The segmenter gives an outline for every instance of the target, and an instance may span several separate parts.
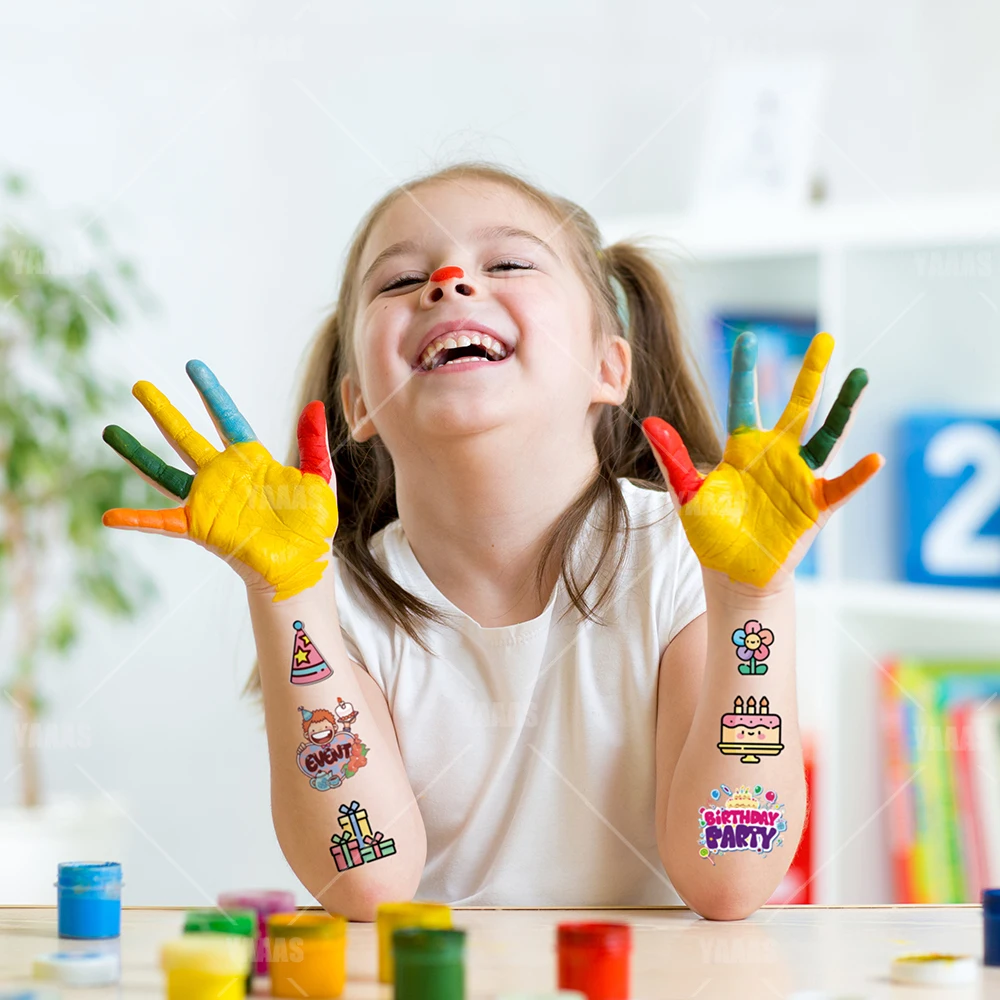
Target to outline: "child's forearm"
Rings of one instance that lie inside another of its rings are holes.
[[[707,653],[703,682],[692,724],[674,771],[668,798],[665,866],[677,891],[689,906],[708,917],[733,920],[750,914],[767,901],[783,877],[797,848],[805,818],[806,800],[801,742],[797,717],[795,671],[795,594],[791,575],[781,589],[768,593],[730,581],[723,574],[703,569],[707,607]],[[759,808],[738,798],[728,810],[726,789],[733,793],[745,787]],[[749,639],[744,646],[734,642],[734,631],[745,630]],[[767,646],[767,657],[753,656],[754,647]],[[761,710],[761,697],[768,699],[766,709]]]
[[[327,909],[355,919],[371,920],[379,902],[412,899],[422,874],[426,849],[424,826],[403,765],[385,700],[371,677],[351,663],[341,636],[332,575],[328,567],[318,583],[288,599],[273,603],[270,594],[249,590],[248,596],[258,656],[270,759],[272,817],[282,852],[301,881]],[[329,712],[337,719],[338,698],[358,713],[352,722],[343,704],[333,739],[327,737],[323,715],[311,719],[308,713]],[[351,814],[351,804],[356,802],[366,815]],[[298,666],[297,683],[291,682],[293,664]],[[314,726],[310,736],[304,732],[303,723]]]

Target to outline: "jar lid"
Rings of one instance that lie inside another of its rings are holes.
[[[35,988],[25,988],[0,989],[0,1000],[60,1000],[60,993],[56,990],[45,987]]]
[[[557,930],[558,945],[610,951],[629,951],[631,947],[631,928],[629,924],[619,923],[581,922],[559,924]]]
[[[345,917],[327,913],[301,911],[293,913],[273,914],[267,918],[267,928],[269,936],[285,938],[299,937],[313,939],[328,939],[340,937],[346,934],[347,922]]]
[[[236,909],[225,911],[221,909],[202,909],[187,911],[183,929],[184,933],[216,933],[252,937],[256,935],[258,925],[257,916],[254,911],[245,909]]]
[[[33,974],[36,979],[53,981],[70,986],[90,986],[111,985],[118,982],[120,974],[120,962],[115,954],[92,952],[58,952],[36,956],[33,965]]]
[[[297,906],[294,892],[286,890],[247,890],[219,893],[218,902],[219,907],[226,910],[233,909],[250,909],[260,914],[267,915],[280,912],[294,912]]]
[[[449,929],[451,925],[451,910],[447,904],[424,902],[396,902],[378,904],[376,921],[380,923],[384,922],[401,926],[409,922],[411,926],[436,926]]]
[[[180,969],[218,975],[245,975],[252,958],[253,942],[246,937],[212,933],[208,934],[191,934],[164,944],[161,950],[161,966],[164,971]]]
[[[112,862],[67,862],[58,864],[58,877],[57,886],[63,888],[101,888],[121,883],[122,871],[120,863]]]
[[[553,992],[529,993],[517,992],[519,993],[505,993],[497,995],[496,1000],[587,1000],[586,995],[580,991],[574,990],[558,990]]]
[[[392,933],[393,953],[397,956],[405,956],[409,962],[416,960],[434,964],[459,961],[463,958],[466,934],[464,930],[424,928],[399,928]]]

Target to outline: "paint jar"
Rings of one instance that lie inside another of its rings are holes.
[[[251,993],[255,964],[256,944],[258,924],[256,913],[252,910],[241,910],[201,909],[187,912],[183,929],[184,934],[208,933],[233,935],[248,938],[251,943],[251,951],[247,969],[246,992]]]
[[[377,909],[376,921],[378,937],[378,982],[392,984],[394,977],[392,935],[395,930],[405,928],[448,929],[452,927],[451,910],[447,905],[436,903],[401,902],[380,904]]]
[[[246,971],[252,957],[252,939],[233,935],[211,934],[190,934],[164,944],[161,951],[161,966],[167,977],[167,1000],[243,1000],[246,994]]]
[[[70,862],[59,864],[57,880],[58,933],[61,938],[96,939],[115,938],[120,935],[122,874],[121,864],[113,862]]]
[[[98,952],[65,952],[61,952],[36,956],[33,962],[32,972],[35,979],[54,981],[61,986],[74,987],[97,987],[118,984],[120,977],[120,964],[114,956]]]
[[[983,960],[985,966],[1000,966],[1000,889],[993,888],[982,890],[982,908],[984,927],[984,956]]]
[[[258,919],[257,944],[255,963],[255,971],[257,975],[268,975],[267,940],[267,917],[277,913],[293,913],[297,909],[294,892],[283,890],[252,890],[223,893],[218,896],[218,905],[222,910],[247,909],[255,911]]]
[[[392,937],[395,973],[395,1000],[464,1000],[465,992],[464,957],[465,931],[453,929],[403,928],[395,930]]]
[[[579,990],[590,1000],[629,1000],[631,941],[631,929],[628,924],[614,923],[563,923],[558,926],[558,985],[560,989]]]
[[[343,916],[312,912],[300,912],[287,914],[274,914],[268,918],[267,927],[270,960],[271,994],[276,997],[337,997],[343,991],[346,980],[346,938],[347,920]]]

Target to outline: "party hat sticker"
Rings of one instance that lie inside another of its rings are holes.
[[[290,680],[292,684],[309,684],[326,679],[332,675],[333,671],[327,664],[319,651],[312,643],[305,631],[302,621],[294,621],[295,637],[291,665],[291,673]]]

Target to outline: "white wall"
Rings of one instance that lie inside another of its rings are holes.
[[[505,4],[422,3],[161,4],[159,8],[109,1],[88,6],[58,2],[4,5],[0,35],[0,150],[3,165],[27,172],[58,214],[79,206],[98,209],[163,305],[159,316],[130,323],[107,362],[127,381],[148,378],[192,412],[196,403],[182,364],[199,356],[217,371],[264,441],[283,452],[291,424],[291,391],[304,346],[335,294],[339,261],[361,212],[393,183],[419,170],[468,155],[498,158],[605,217],[620,211],[682,209],[693,190],[709,85],[718,69],[733,58],[815,53],[831,61],[832,94],[817,131],[817,150],[832,197],[846,201],[989,187],[1000,177],[1000,129],[996,129],[998,74],[991,43],[1000,28],[1000,10],[985,0],[942,11],[934,3],[802,3],[696,0],[664,4],[631,0],[509,0]],[[258,711],[238,695],[254,651],[240,585],[226,567],[192,546],[132,534],[116,541],[156,573],[162,599],[127,628],[97,620],[73,660],[46,673],[54,720],[79,737],[45,749],[45,781],[50,792],[114,797],[123,809],[129,903],[199,903],[225,887],[295,884],[270,830],[265,744]],[[9,712],[1,707],[0,779],[15,767]],[[157,436],[136,403],[115,418],[154,445]],[[0,786],[0,805],[14,801],[16,773]]]

